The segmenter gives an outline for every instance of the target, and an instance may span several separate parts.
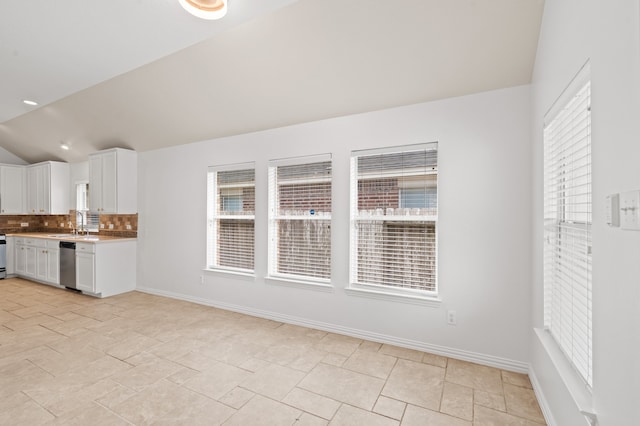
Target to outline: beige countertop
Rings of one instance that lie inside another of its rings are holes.
[[[34,238],[65,241],[92,243],[122,242],[127,241],[136,241],[137,238],[124,237],[104,236],[94,234],[88,235],[75,235],[67,233],[56,233],[35,232],[31,233],[10,233],[5,235],[12,237]]]

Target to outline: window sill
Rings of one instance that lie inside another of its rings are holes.
[[[266,276],[265,280],[268,284],[284,286],[316,291],[332,293],[334,289],[332,285],[321,282],[313,281],[307,281],[299,279],[295,279],[283,277],[273,276]]]
[[[244,272],[226,269],[208,268],[204,268],[203,271],[208,274],[210,273],[214,275],[237,278],[242,279],[248,281],[255,281],[255,274],[250,272]]]
[[[549,332],[543,329],[535,328],[534,330],[542,345],[556,369],[561,379],[565,385],[579,410],[589,420],[593,422],[596,418],[593,402],[592,394],[587,385],[582,379],[562,352],[558,345]]]
[[[433,307],[440,307],[442,302],[441,298],[434,297],[413,295],[397,293],[390,291],[375,290],[353,287],[349,287],[344,290],[348,295],[362,297],[398,302]]]

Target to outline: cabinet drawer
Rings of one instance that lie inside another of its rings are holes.
[[[46,242],[46,248],[50,249],[54,249],[59,248],[60,242],[61,241],[55,240],[45,240]]]
[[[46,247],[46,240],[35,238],[24,238],[24,244],[27,245],[37,247]]]
[[[77,243],[76,246],[76,250],[77,252],[90,253],[95,253],[95,244],[89,243]]]

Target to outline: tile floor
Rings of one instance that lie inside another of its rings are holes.
[[[134,292],[101,300],[14,278],[0,282],[0,424],[23,425],[204,425],[430,425],[434,426],[493,425],[538,426],[545,423],[527,376],[411,350],[257,318],[185,302]]]

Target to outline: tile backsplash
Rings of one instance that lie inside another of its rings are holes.
[[[75,226],[76,215],[74,210],[71,210],[69,214],[65,215],[0,215],[0,233],[41,232],[49,232],[53,233],[70,232]],[[98,234],[103,235],[126,237],[137,237],[138,219],[138,214],[105,214],[100,216],[100,228]],[[24,227],[20,224],[28,224]]]

